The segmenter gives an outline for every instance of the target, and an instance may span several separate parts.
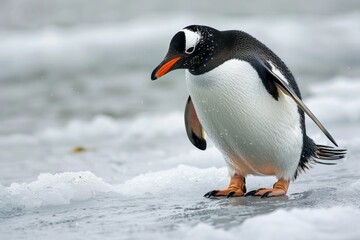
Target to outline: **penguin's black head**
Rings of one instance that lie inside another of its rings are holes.
[[[221,33],[217,30],[206,26],[192,25],[187,27],[175,34],[170,43],[169,49],[163,61],[153,71],[151,75],[151,79],[155,80],[160,77],[173,70],[178,69],[188,69],[191,71],[193,71],[200,67],[205,65],[212,57],[215,51],[217,44],[216,40],[216,36]]]

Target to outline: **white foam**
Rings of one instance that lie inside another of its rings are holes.
[[[40,174],[36,180],[30,183],[13,183],[8,187],[0,186],[0,206],[5,207],[7,206],[12,208],[17,207],[34,208],[48,206],[69,204],[70,202],[75,201],[87,200],[99,193],[116,191],[116,188],[104,181],[90,172],[86,171],[87,172],[69,172],[53,174],[48,173]]]

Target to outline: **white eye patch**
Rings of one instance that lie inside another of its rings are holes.
[[[190,54],[194,52],[196,46],[200,40],[201,37],[199,33],[191,31],[187,29],[184,29],[183,31],[185,35],[185,53]]]

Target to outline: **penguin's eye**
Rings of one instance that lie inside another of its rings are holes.
[[[190,54],[194,52],[195,48],[196,47],[192,47],[188,48],[186,51],[185,49],[185,53]]]

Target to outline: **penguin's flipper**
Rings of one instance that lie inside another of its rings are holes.
[[[326,129],[323,125],[315,116],[310,110],[302,101],[293,90],[289,85],[286,80],[285,80],[280,76],[278,75],[272,70],[273,66],[268,67],[264,62],[259,59],[259,64],[261,64],[266,70],[266,71],[271,74],[267,74],[267,75],[283,93],[287,95],[292,98],[301,109],[311,118],[327,137],[335,146],[338,146],[336,142],[329,132]]]
[[[186,104],[184,117],[185,119],[185,126],[188,138],[189,138],[193,145],[202,150],[205,150],[207,145],[206,143],[205,134],[204,130],[198,118],[193,104],[190,95],[189,97]]]

